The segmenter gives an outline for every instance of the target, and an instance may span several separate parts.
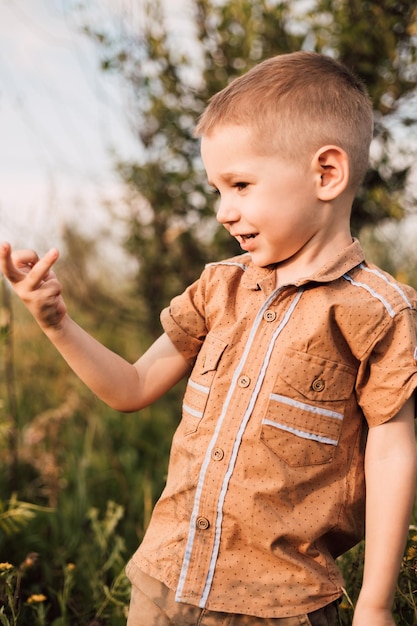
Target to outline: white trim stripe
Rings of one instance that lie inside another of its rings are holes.
[[[200,384],[195,382],[191,379],[189,379],[187,384],[191,387],[208,395],[210,391],[210,387],[204,386]]]
[[[187,405],[185,404],[183,404],[183,410],[194,417],[201,419],[203,416],[203,412],[193,409]]]
[[[359,267],[365,271],[374,274],[380,278],[398,292],[405,302],[409,308],[412,308],[412,305],[404,292],[401,288],[399,284],[393,282],[384,274],[376,268],[370,268],[366,267],[362,262]]]
[[[348,274],[343,274],[343,278],[351,283],[353,286],[365,289],[369,293],[383,304],[391,318],[395,317],[395,312],[388,301],[380,294],[372,289],[370,286],[365,283],[360,282],[356,281]]]
[[[221,261],[219,262],[215,262],[209,263],[205,265],[206,268],[214,266],[222,265],[227,266],[233,266],[238,267],[244,271],[248,270],[247,269],[247,265],[243,264],[243,263],[227,261]]]
[[[337,440],[300,430],[268,419],[263,419],[262,423],[293,434],[301,438],[312,440],[322,443],[329,444],[335,446],[339,443]]]
[[[320,415],[321,415],[339,420],[343,420],[344,415],[338,412],[329,410],[324,408],[298,401],[294,399],[284,396],[278,394],[270,393],[270,399],[280,402],[284,404]]]

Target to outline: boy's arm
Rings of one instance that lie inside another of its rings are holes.
[[[65,303],[61,294],[61,286],[51,268],[59,256],[57,250],[51,250],[40,260],[33,251],[25,250],[17,252],[12,256],[10,244],[0,244],[0,269],[8,279],[17,295],[21,298],[44,332],[74,371],[94,393],[113,408],[122,411],[133,411],[141,409],[154,401],[186,375],[189,370],[188,364],[169,339],[164,333],[133,365],[103,346],[80,327],[68,316]]]
[[[417,468],[414,423],[414,396],[407,401],[396,417],[385,423],[369,429],[365,460],[366,494],[366,533],[364,574],[362,587],[354,615],[353,626],[396,626],[391,612],[397,580],[406,542],[416,489],[416,476]]]

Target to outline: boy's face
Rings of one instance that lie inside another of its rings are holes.
[[[290,260],[296,258],[299,266],[303,265],[302,254],[307,254],[306,263],[307,267],[311,244],[322,232],[324,218],[321,204],[315,193],[317,177],[309,165],[303,166],[293,160],[286,160],[282,155],[263,152],[257,147],[250,129],[233,125],[217,127],[210,135],[202,137],[202,156],[209,182],[218,192],[220,197],[217,218],[239,243],[242,249],[250,253],[254,264],[261,267]]]

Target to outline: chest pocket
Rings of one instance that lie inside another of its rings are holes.
[[[280,371],[276,380],[273,391],[270,395],[265,417],[262,421],[261,439],[273,452],[291,466],[303,466],[316,465],[330,462],[333,458],[338,444],[343,423],[346,402],[352,394],[356,373],[354,368],[318,357],[295,351],[289,351],[281,362]]]
[[[222,355],[228,344],[216,337],[208,335],[205,340],[198,356],[192,372],[187,384],[183,402],[183,410],[182,421],[180,427],[184,435],[195,433],[203,416],[208,400],[212,384]]]

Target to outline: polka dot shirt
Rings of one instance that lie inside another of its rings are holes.
[[[357,240],[313,276],[276,289],[275,268],[254,268],[247,254],[206,267],[199,280],[171,302],[161,317],[164,328],[175,346],[193,366],[184,397],[182,418],[173,441],[166,487],[156,507],[144,540],[133,559],[138,568],[176,590],[176,600],[215,610],[267,617],[286,617],[312,611],[340,597],[343,581],[334,559],[362,538],[364,530],[364,453],[367,429],[393,418],[417,386],[416,292],[365,261]]]

